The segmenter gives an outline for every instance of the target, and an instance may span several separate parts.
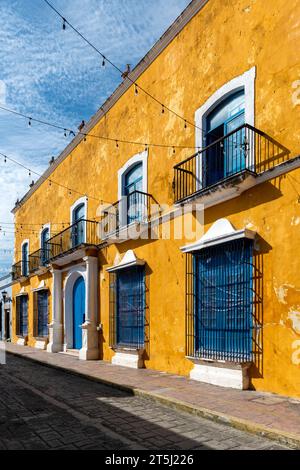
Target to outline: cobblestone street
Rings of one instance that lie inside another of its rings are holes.
[[[256,436],[207,420],[177,411],[142,397],[134,396],[107,386],[18,358],[7,354],[7,365],[0,365],[0,449],[105,449],[109,450],[128,449],[148,449],[152,450],[161,449],[279,449],[286,448],[269,440]]]

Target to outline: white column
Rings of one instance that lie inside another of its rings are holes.
[[[98,335],[97,326],[98,300],[98,257],[87,256],[83,258],[86,264],[86,287],[85,310],[85,321],[82,327],[82,347],[79,352],[79,358],[83,360],[94,359],[98,359],[99,355]]]
[[[47,352],[57,352],[62,351],[63,347],[62,342],[62,272],[56,269],[52,269],[53,282],[52,293],[52,321],[49,325],[49,342],[47,346]]]

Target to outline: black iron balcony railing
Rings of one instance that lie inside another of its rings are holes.
[[[81,246],[88,245],[95,245],[99,244],[99,241],[97,227],[98,223],[97,222],[84,219],[81,219],[70,226],[66,229],[49,239],[46,243],[47,261],[51,260],[68,252],[76,249]]]
[[[103,211],[102,229],[103,237],[108,236],[113,233],[118,232],[122,227],[126,227],[135,222],[138,223],[146,223],[150,220],[151,216],[154,212],[159,210],[159,206],[151,194],[136,190],[124,197],[110,206]]]
[[[285,147],[263,132],[248,124],[244,124],[226,135],[216,140],[198,152],[175,166],[174,185],[174,192],[175,202],[180,202],[209,188],[226,181],[227,179],[244,172],[249,172],[257,175],[267,170],[284,161],[288,158],[289,151]]]
[[[29,275],[29,261],[28,261],[23,260],[16,263],[12,266],[12,280],[16,280],[22,277],[25,277]]]
[[[29,255],[29,272],[31,273],[46,265],[48,261],[49,257],[48,251],[45,247],[44,249],[40,249]]]

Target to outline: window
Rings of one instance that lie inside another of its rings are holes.
[[[145,309],[145,268],[142,266],[136,266],[126,269],[122,269],[115,273],[111,273],[110,284],[111,293],[110,300],[110,340],[111,346],[129,347],[138,349],[144,347]]]
[[[242,362],[252,360],[252,333],[253,311],[253,240],[243,239],[229,242],[201,250],[193,255],[194,283],[194,323],[193,327],[194,335],[194,355],[198,357]]]
[[[28,299],[27,295],[21,295],[16,297],[16,334],[19,336],[27,336],[28,332]]]
[[[48,246],[47,241],[49,240],[50,236],[50,230],[48,227],[44,229],[41,234],[41,265],[44,266],[47,262],[49,258],[48,250]]]
[[[140,162],[135,165],[129,170],[125,173],[123,187],[123,194],[126,198],[127,204],[126,203],[127,221],[127,225],[135,221],[141,221],[142,217],[142,207],[143,199],[142,201],[143,179],[143,164],[144,163]]]
[[[85,242],[85,219],[84,221],[85,213],[85,204],[83,203],[81,204],[80,204],[76,207],[75,208],[72,213],[72,247],[75,247],[80,245]]]
[[[239,172],[246,168],[246,154],[244,146],[245,136],[245,128],[239,128],[245,124],[245,100],[244,89],[232,94],[221,102],[210,112],[206,115],[206,127],[205,146],[212,146],[206,151],[203,161],[203,174],[206,186],[212,185],[220,181],[229,176]]]
[[[35,336],[40,337],[44,337],[48,336],[48,290],[42,290],[34,292],[34,307],[35,329]]]
[[[22,275],[27,277],[29,269],[28,263],[29,265],[29,258],[28,260],[29,254],[29,246],[28,242],[24,242],[22,246]]]

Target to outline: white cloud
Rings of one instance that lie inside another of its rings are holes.
[[[82,119],[88,119],[112,92],[121,79],[118,73],[109,66],[101,68],[101,58],[68,28],[63,32],[60,20],[42,0],[0,0],[0,103],[29,115],[35,116],[68,127],[76,128]],[[93,43],[123,70],[129,62],[133,67],[162,34],[189,2],[189,0],[69,0],[52,0],[53,4]],[[59,153],[67,143],[62,132],[34,124],[29,128],[27,121],[0,111],[0,126],[1,132],[0,151],[41,172],[47,167],[50,157]],[[0,221],[12,221],[11,211],[15,201],[27,191],[30,179],[27,172],[8,162],[4,164],[0,156]],[[12,241],[0,234],[0,248],[12,246]],[[0,250],[0,269],[7,265]]]

